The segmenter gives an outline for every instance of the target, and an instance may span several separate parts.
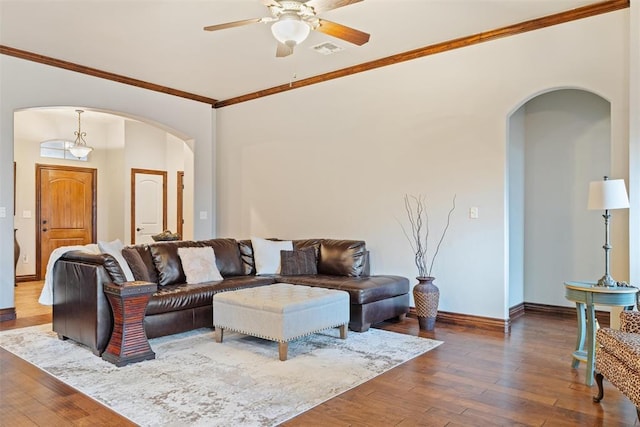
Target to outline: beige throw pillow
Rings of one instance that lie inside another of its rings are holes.
[[[224,280],[218,269],[216,264],[215,253],[212,247],[179,247],[178,252],[186,278],[188,284],[194,284],[222,280]]]

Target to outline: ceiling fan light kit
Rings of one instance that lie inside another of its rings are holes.
[[[298,15],[290,13],[288,13],[281,16],[279,20],[272,24],[271,29],[273,36],[280,42],[292,48],[294,46],[303,42],[308,36],[311,29],[308,24],[302,21]]]
[[[317,14],[323,12],[363,1],[364,0],[316,0],[300,1],[278,0],[260,0],[268,8],[272,16],[268,17],[249,19],[203,27],[207,31],[214,31],[257,23],[264,23],[273,22],[271,29],[273,35],[278,42],[276,57],[284,57],[292,54],[295,46],[305,41],[311,30],[317,31],[357,45],[362,45],[368,42],[370,34],[333,22],[318,18]]]

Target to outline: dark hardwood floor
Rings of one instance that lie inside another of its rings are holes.
[[[443,340],[443,345],[310,410],[283,424],[287,426],[494,426],[639,426],[634,405],[605,381],[605,399],[599,404],[593,403],[591,397],[598,389],[584,385],[584,363],[577,370],[571,369],[571,353],[575,344],[576,320],[572,317],[528,313],[515,321],[510,336],[499,332],[437,323],[435,332],[421,332],[415,318],[378,325],[382,329]],[[0,348],[0,426],[64,426],[68,425],[123,426],[132,424],[107,408]],[[0,331],[51,322],[51,309],[37,304],[41,282],[20,283],[16,290],[17,320],[0,323]]]

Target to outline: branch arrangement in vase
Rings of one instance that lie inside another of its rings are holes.
[[[404,195],[404,202],[405,208],[410,227],[409,231],[401,224],[402,229],[405,236],[409,242],[414,253],[414,259],[418,272],[418,277],[430,277],[433,269],[433,265],[450,224],[451,216],[456,207],[455,203],[456,199],[456,195],[453,196],[452,206],[447,216],[447,221],[430,262],[429,263],[428,257],[429,225],[429,217],[426,208],[425,196],[421,195],[416,196],[410,195]]]

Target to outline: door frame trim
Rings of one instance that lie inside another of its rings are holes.
[[[184,200],[184,171],[177,171],[177,176],[176,183],[177,187],[176,204],[177,209],[176,216],[176,231],[180,236],[180,238],[184,240],[183,230],[184,222],[184,206],[183,208]]]
[[[91,173],[92,175],[92,217],[91,221],[92,225],[92,230],[91,237],[92,243],[95,243],[97,238],[97,169],[92,168],[45,164],[35,163],[36,172],[36,179],[35,183],[36,187],[36,219],[35,224],[36,248],[36,280],[42,280],[41,273],[42,264],[41,259],[42,254],[41,245],[42,240],[41,215],[41,171],[45,169],[50,170],[56,170]]]
[[[131,203],[130,234],[131,232],[130,238],[131,244],[135,244],[135,198],[136,194],[135,187],[135,177],[137,173],[141,174],[158,175],[163,177],[163,231],[167,229],[167,207],[168,203],[167,198],[167,172],[161,170],[143,169],[131,168]]]

